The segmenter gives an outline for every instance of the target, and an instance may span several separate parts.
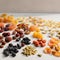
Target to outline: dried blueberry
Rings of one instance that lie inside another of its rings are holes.
[[[17,43],[17,48],[20,49],[22,47],[18,44]]]
[[[11,55],[13,57],[17,56],[16,55],[12,50]]]
[[[6,48],[3,52],[3,55],[7,57],[8,55],[9,57],[9,53],[7,49]]]
[[[11,43],[10,42],[9,47],[13,47],[13,44]]]

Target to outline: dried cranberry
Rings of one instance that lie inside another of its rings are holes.
[[[6,42],[9,42],[13,39],[11,37],[7,36],[5,39]]]

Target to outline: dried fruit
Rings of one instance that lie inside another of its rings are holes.
[[[35,51],[35,48],[31,46],[28,46],[24,48],[22,54],[27,55],[25,56],[35,55],[37,51],[36,49]]]
[[[10,33],[8,32],[6,33],[1,34],[5,37],[8,36],[10,36]]]
[[[7,36],[5,39],[6,42],[9,42],[13,39],[11,37]]]
[[[52,52],[51,48],[47,47],[46,47],[43,52],[46,54],[51,54]]]
[[[10,30],[12,30],[16,28],[16,25],[14,24],[10,24],[8,28]]]
[[[0,22],[0,28],[3,28],[4,27],[4,23],[2,22]]]
[[[36,26],[30,26],[29,30],[31,31],[35,31],[39,32],[41,30]]]
[[[38,32],[34,32],[33,35],[34,38],[37,38],[42,39],[43,37],[43,35],[42,34]]]
[[[44,40],[34,40],[33,43],[36,47],[40,47],[38,46],[43,47],[47,44],[44,44],[47,42]]]
[[[56,51],[52,51],[52,54],[57,57],[60,57],[60,52]]]

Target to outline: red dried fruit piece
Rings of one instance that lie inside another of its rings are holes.
[[[37,41],[33,41],[33,43],[36,47],[40,46],[39,42]]]
[[[6,42],[9,42],[13,39],[11,37],[7,36],[5,39]]]
[[[24,46],[26,45],[23,43],[21,43],[22,48]]]
[[[3,39],[3,36],[0,36],[0,39]]]
[[[6,33],[1,34],[5,37],[8,36],[10,36],[10,33],[8,32]]]
[[[42,40],[43,43],[46,43],[46,40]]]
[[[47,44],[43,43],[42,42],[41,47],[43,47]]]

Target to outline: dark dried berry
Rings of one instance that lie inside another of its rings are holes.
[[[9,42],[13,39],[11,37],[7,36],[5,39],[6,42]]]
[[[6,27],[5,26],[4,31],[8,31],[9,29],[10,28]]]
[[[0,44],[0,48],[3,48],[5,46],[1,45]]]
[[[16,55],[13,51],[11,56],[13,57],[17,56]]]
[[[3,46],[4,45],[7,43],[4,41],[1,42]]]
[[[17,38],[16,40],[17,42],[20,41],[20,38]]]
[[[8,32],[6,33],[1,34],[5,37],[8,36],[10,36],[10,33]]]
[[[9,24],[8,24],[4,27],[9,27],[11,25]]]
[[[9,52],[5,49],[3,52],[3,54],[5,57],[9,56]]]
[[[22,48],[24,45],[25,47],[25,43],[21,43]]]
[[[9,47],[13,47],[13,44],[11,43],[10,42]]]
[[[13,36],[12,38],[13,40],[16,39],[16,36]]]
[[[22,47],[18,44],[17,43],[17,48],[20,49]]]
[[[29,41],[31,40],[27,37],[26,37],[24,38],[22,39],[24,40],[28,40]]]
[[[14,53],[18,53],[18,50],[16,49],[13,50]]]
[[[17,32],[16,37],[19,37],[21,35],[18,33]]]

